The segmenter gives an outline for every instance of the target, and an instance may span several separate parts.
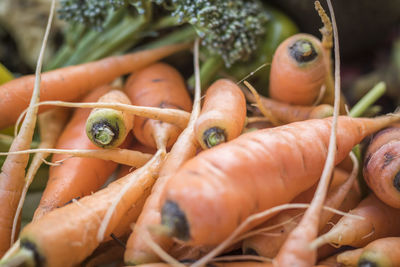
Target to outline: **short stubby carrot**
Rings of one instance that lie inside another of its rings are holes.
[[[240,136],[230,142],[202,152],[184,165],[168,183],[161,200],[162,210],[162,224],[170,231],[171,235],[191,245],[216,245],[226,238],[236,227],[250,215],[281,204],[290,202],[294,197],[314,184],[321,175],[326,157],[332,118],[303,121],[269,129],[255,131]],[[358,144],[364,137],[400,119],[396,114],[372,119],[349,118],[344,116],[339,117],[338,125],[336,163],[344,159],[350,151],[354,145]]]
[[[103,148],[114,148],[121,145],[133,127],[134,116],[125,112],[117,110],[104,108],[98,108],[92,110],[86,122],[86,133],[90,140],[97,146]],[[132,104],[126,94],[119,90],[113,90],[99,98],[98,102],[113,103]]]
[[[62,206],[69,202],[73,199],[82,197],[91,193],[99,189],[116,168],[117,164],[111,161],[107,161],[91,158],[77,158],[79,157],[69,158],[67,155],[55,154],[52,159],[54,163],[61,161],[63,162],[50,167],[48,183],[44,191],[39,205],[34,216],[34,220],[39,218],[51,210]],[[74,113],[70,121],[57,141],[56,148],[61,149],[100,149],[91,142],[86,135],[85,128],[86,121],[90,113],[89,109],[77,109]],[[84,98],[83,102],[94,101],[111,90],[111,86],[105,85],[91,92],[88,96]]]
[[[246,103],[244,95],[238,85],[227,79],[220,79],[216,81],[207,89],[200,115],[196,122],[195,131],[197,139],[203,149],[210,148],[223,142],[229,141],[240,135],[243,129],[246,117]]]
[[[41,89],[41,101],[48,100],[59,100],[68,101],[75,100],[81,97],[89,91],[97,87],[110,82],[122,75],[136,71],[152,63],[176,52],[189,48],[191,44],[176,44],[149,50],[140,51],[125,55],[110,57],[96,61],[75,66],[67,67],[47,72],[42,74]],[[0,110],[8,116],[1,116],[0,121],[0,130],[15,123],[20,114],[27,108],[31,97],[35,78],[34,75],[28,75],[11,81],[0,86]]]
[[[184,82],[183,78],[177,70],[170,66],[164,63],[156,63],[132,74],[127,81],[124,90],[129,97],[133,105],[167,108],[181,109],[190,112],[192,103]],[[167,146],[171,146],[175,141],[182,129],[170,124],[154,120],[139,117],[135,117],[134,128],[133,130],[136,138],[142,143],[151,147],[156,147],[153,130],[154,128],[153,124],[159,124],[169,129],[170,133]]]
[[[377,133],[373,138],[366,152],[363,171],[364,178],[370,188],[374,191],[375,195],[388,205],[389,205],[395,208],[400,208],[400,124],[396,124]]]
[[[297,34],[290,37],[280,44],[275,53],[272,61],[270,78],[269,91],[271,98],[284,102],[292,104],[305,105],[311,105],[316,101],[319,95],[327,74],[327,69],[325,55],[321,42],[314,36],[307,34]]]

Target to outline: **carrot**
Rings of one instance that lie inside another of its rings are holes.
[[[171,108],[190,111],[191,107],[191,101],[182,76],[172,67],[163,63],[156,63],[133,74],[129,78],[126,83],[124,90],[131,100],[133,105],[147,106],[152,107]],[[163,127],[170,131],[167,147],[171,146],[175,141],[181,131],[182,130],[173,125],[152,120],[136,117],[133,131],[137,139],[142,143],[151,147],[157,147],[152,129]]]
[[[396,124],[391,127],[377,133],[371,141],[366,152],[363,171],[364,178],[368,185],[380,200],[389,205],[395,208],[400,208],[400,124]]]
[[[54,147],[60,134],[62,131],[69,117],[69,111],[64,108],[56,108],[56,109],[45,112],[41,114],[38,119],[39,123],[40,131],[40,143],[39,148],[49,148]],[[25,180],[24,188],[23,188],[19,202],[14,219],[11,238],[12,243],[14,242],[16,234],[18,221],[24,202],[28,189],[41,165],[42,161],[50,154],[48,153],[37,153],[33,158],[28,170]]]
[[[243,129],[246,116],[246,100],[239,86],[227,79],[219,79],[210,86],[207,90],[201,113],[196,122],[195,128],[195,132],[197,140],[203,149],[207,149],[219,144],[233,139],[240,135]]]
[[[266,97],[260,96],[262,105],[271,112],[272,116],[273,116],[283,124],[310,119],[318,119],[328,117],[332,115],[333,111],[333,107],[327,104],[323,104],[316,106],[308,106],[292,105],[282,102],[277,101]],[[245,93],[246,97],[250,102],[255,103],[255,99],[254,95],[249,93],[246,90]]]
[[[357,262],[363,251],[363,248],[359,248],[359,249],[348,250],[339,254],[336,258],[338,262],[346,266],[357,266]]]
[[[105,233],[106,236],[110,235],[115,227],[133,203],[142,196],[143,192],[146,188],[150,187],[157,175],[158,169],[162,162],[164,153],[160,149],[156,154],[146,165],[126,176],[113,182],[103,189],[93,194],[74,201],[70,204],[54,210],[44,215],[38,220],[32,222],[23,229],[20,235],[20,248],[8,261],[19,259],[25,264],[29,263],[29,266],[74,266],[81,262],[95,250],[102,240],[97,238],[98,231],[101,227],[102,222],[108,211],[115,201],[117,201],[117,205],[111,221],[107,225]],[[123,196],[123,201],[120,201],[119,193],[125,189],[128,189]]]
[[[146,226],[160,224],[161,220],[160,207],[160,198],[165,186],[173,174],[189,159],[195,155],[198,147],[195,134],[195,124],[200,112],[200,96],[201,92],[200,83],[198,72],[198,41],[196,41],[194,51],[194,65],[196,82],[194,99],[192,113],[188,125],[179,136],[172,148],[160,171],[160,175],[154,186],[150,195],[146,202],[142,212],[137,221],[137,226],[129,238],[127,244],[127,248],[124,256],[125,262],[137,264],[158,261],[159,257],[151,248],[147,246],[141,235],[141,229]],[[164,235],[151,235],[155,242],[165,250],[169,250],[173,246],[173,241]]]
[[[25,174],[25,169],[28,163],[29,155],[9,155],[6,159],[1,169],[0,176],[0,204],[2,207],[0,210],[0,258],[12,244],[11,243],[11,236],[13,221],[21,194],[23,190]],[[55,1],[53,0],[51,4],[50,12],[36,68],[34,80],[34,87],[31,98],[29,102],[29,107],[19,133],[14,139],[10,149],[10,151],[16,151],[26,149],[30,147],[35,127],[38,108],[32,107],[40,100],[40,84],[41,76],[40,74],[42,66],[44,52],[51,25],[54,12]],[[2,118],[8,117],[12,114],[1,110],[8,116],[2,116]],[[0,102],[4,100],[2,96]]]
[[[269,227],[275,225],[281,225],[281,226],[266,234],[263,232],[257,235],[245,239],[242,246],[244,253],[255,253],[262,256],[271,258],[275,257],[284,242],[289,234],[296,226],[300,220],[303,213],[303,210],[287,210],[276,215],[258,228]],[[348,178],[346,183],[342,181],[343,185],[332,186],[324,205],[334,208],[338,208],[343,211],[347,211],[356,206],[360,200],[361,196],[360,193],[354,190],[354,185],[352,192],[348,192],[352,189],[358,170],[353,172],[350,178],[349,174],[338,169],[335,169],[333,178],[333,182],[338,183],[334,180],[343,180],[344,177]],[[293,200],[293,203],[309,203],[312,199],[316,188],[316,184],[313,187],[304,192]],[[331,212],[324,212],[321,217],[319,228],[321,232],[333,215]]]
[[[146,50],[120,56],[115,56],[84,64],[62,68],[44,73],[42,76],[41,89],[41,100],[58,100],[69,101],[77,99],[85,94],[89,91],[97,87],[110,82],[120,76],[140,69],[158,60],[181,50],[189,48],[189,44],[177,44],[154,49]],[[4,128],[16,122],[17,119],[21,112],[27,107],[32,94],[32,90],[34,82],[34,76],[30,75],[18,78],[0,86],[0,110],[9,115],[0,117],[0,129]],[[42,111],[47,108],[43,108]]]
[[[400,237],[388,237],[386,238],[379,239],[370,243],[364,248],[362,253],[358,261],[358,266],[361,267],[375,266],[378,267],[394,267],[400,265]]]
[[[86,123],[86,133],[88,137],[96,146],[104,148],[113,148],[121,145],[133,127],[133,120],[134,116],[121,111],[110,109],[95,109],[91,111]],[[131,104],[129,98],[121,91],[117,90],[113,90],[99,98],[98,102],[115,103]]]
[[[308,34],[297,34],[290,37],[280,44],[275,53],[272,61],[269,88],[270,97],[283,102],[300,105],[310,105],[314,103],[318,97],[325,80],[327,73],[326,61],[321,42],[313,36]]]
[[[49,174],[49,179],[41,200],[34,216],[34,220],[38,219],[48,212],[56,208],[63,206],[73,199],[82,197],[95,191],[101,187],[118,165],[114,162],[91,158],[69,158],[64,155],[55,154],[52,159],[53,163],[63,160],[61,164],[50,167]],[[56,145],[56,149],[74,149],[79,148],[94,149],[98,149],[87,137],[85,131],[85,124],[90,111],[83,109],[77,109],[74,113],[70,121],[59,138]],[[85,97],[83,101],[95,101],[113,88],[107,85],[98,88]]]
[[[204,244],[217,244],[229,235],[237,226],[242,221],[251,214],[290,201],[301,192],[312,186],[320,176],[327,153],[329,135],[332,119],[327,119],[298,122],[275,128],[255,131],[242,135],[228,143],[216,147],[211,150],[204,151],[184,165],[168,183],[162,199],[162,224],[168,228],[173,236],[191,245]],[[358,143],[366,136],[399,119],[398,115],[367,119],[340,117],[337,138],[338,143],[335,163],[340,162],[349,152],[354,145]]]
[[[355,247],[360,247],[364,246],[370,242],[379,238],[396,235],[400,235],[400,229],[397,228],[400,223],[400,211],[389,206],[380,201],[374,194],[371,194],[361,202],[358,206],[349,213],[364,217],[364,220],[355,220],[349,217],[344,217],[327,233],[316,239],[312,244],[313,248],[328,243],[332,243],[340,246],[347,245]]]

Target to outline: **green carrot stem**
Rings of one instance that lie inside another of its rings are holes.
[[[350,111],[349,115],[352,117],[359,117],[375,102],[386,92],[386,86],[385,82],[380,82],[374,86],[365,96],[361,98],[358,102]]]
[[[223,67],[224,63],[222,59],[219,55],[215,55],[215,56],[208,57],[204,63],[203,61],[203,63],[200,70],[201,84],[202,91],[206,90],[211,81],[214,79],[219,70]],[[195,80],[195,78],[193,74],[188,80],[188,84],[190,88],[194,88]]]

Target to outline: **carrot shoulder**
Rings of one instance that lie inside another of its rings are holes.
[[[314,184],[321,175],[327,152],[331,122],[331,118],[320,120],[311,120],[289,124],[284,126],[247,133],[229,142],[203,152],[185,164],[168,183],[162,198],[162,223],[171,230],[172,235],[185,242],[192,245],[208,244],[213,245],[217,244],[223,240],[244,220],[251,214],[259,212],[277,205],[290,202],[294,197]],[[336,164],[345,158],[355,144],[359,143],[364,137],[399,119],[395,116],[387,116],[374,119],[359,119],[344,117],[340,117],[338,125]]]
[[[141,51],[126,55],[109,57],[98,61],[63,68],[43,73],[40,92],[42,101],[49,100],[58,100],[69,101],[78,99],[89,91],[97,87],[110,82],[120,76],[140,69],[162,58],[181,50],[188,48],[189,44],[177,44],[154,49]],[[33,87],[35,79],[33,75],[28,75],[11,81],[0,86],[0,110],[8,116],[1,116],[0,121],[0,130],[15,123],[18,117],[27,107],[32,94]]]

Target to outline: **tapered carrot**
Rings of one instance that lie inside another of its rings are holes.
[[[400,266],[400,237],[388,237],[373,241],[364,248],[362,253],[358,261],[358,266],[361,267],[375,266],[378,267],[391,267]]]
[[[292,105],[282,102],[271,99],[266,97],[260,96],[263,106],[270,111],[273,116],[282,123],[288,123],[310,119],[318,119],[328,117],[332,115],[333,111],[333,107],[327,104],[323,104],[316,106],[308,106]],[[246,98],[253,103],[255,102],[255,96],[245,91]]]
[[[62,131],[69,117],[69,110],[62,108],[57,108],[41,114],[38,119],[39,123],[40,138],[41,142],[40,143],[39,148],[50,148],[54,147],[56,143],[58,138]],[[42,163],[47,157],[50,153],[37,153],[33,158],[28,170],[25,180],[24,187],[22,191],[21,196],[16,212],[14,219],[12,232],[11,241],[14,242],[16,236],[18,219],[24,203],[25,197],[29,187]]]
[[[23,189],[25,177],[25,169],[28,163],[29,156],[27,155],[11,155],[7,157],[1,169],[0,176],[0,204],[2,207],[0,210],[0,258],[12,244],[11,243],[11,236],[13,221],[21,194]],[[20,131],[13,141],[10,151],[15,151],[27,149],[30,147],[34,131],[38,109],[34,105],[40,100],[40,89],[41,71],[44,52],[51,25],[55,7],[55,0],[53,0],[51,4],[50,13],[36,68],[34,80],[34,87],[30,101],[28,100],[26,105],[27,107],[29,101],[29,107]],[[1,97],[0,97],[0,103],[5,100]],[[8,116],[1,116],[2,118],[9,117]],[[8,114],[3,109],[4,114]]]
[[[153,158],[141,168],[124,177],[113,182],[103,189],[93,194],[80,199],[60,208],[47,213],[39,219],[27,225],[22,231],[20,235],[20,247],[14,256],[8,259],[11,261],[16,258],[21,260],[22,264],[31,264],[28,266],[74,266],[82,261],[93,252],[102,240],[97,239],[97,234],[108,209],[113,205],[114,201],[118,201],[113,214],[112,218],[107,225],[105,233],[106,236],[110,235],[115,227],[133,203],[142,195],[144,190],[152,184],[157,175],[158,169],[162,162],[164,153],[160,149]],[[126,188],[128,189],[123,196],[123,200],[119,201],[119,193]]]
[[[138,217],[137,226],[129,238],[127,244],[127,248],[124,257],[125,262],[137,264],[152,262],[159,260],[159,256],[148,246],[141,236],[141,229],[146,226],[160,224],[161,220],[160,207],[160,198],[166,184],[173,174],[189,159],[195,155],[198,147],[194,130],[196,121],[199,116],[200,110],[200,97],[201,89],[198,74],[195,74],[196,82],[194,99],[192,113],[187,127],[178,137],[160,171],[160,176],[155,184],[149,197],[146,202],[142,214]],[[164,235],[152,235],[152,237],[157,244],[167,251],[172,247],[173,243],[172,239]],[[195,73],[198,73],[198,41],[196,41],[194,51]]]
[[[287,103],[301,105],[311,105],[316,101],[319,95],[327,74],[327,69],[325,55],[320,41],[312,35],[306,34],[297,34],[290,37],[280,44],[275,53],[272,61],[270,79],[269,90],[271,98]]]
[[[37,210],[35,211],[34,220],[38,219],[51,210],[63,206],[75,198],[79,198],[89,194],[97,190],[101,187],[117,166],[115,162],[91,158],[70,158],[66,155],[55,154],[52,159],[53,163],[63,160],[61,164],[50,167],[48,182]],[[90,113],[90,110],[84,109],[77,109],[74,113],[70,121],[57,141],[56,148],[61,149],[75,149],[79,148],[94,149],[98,149],[87,137],[85,131],[85,126],[86,120]],[[113,89],[109,86],[102,86],[90,93],[83,101],[95,101],[103,95]]]
[[[321,174],[326,156],[332,119],[328,118],[320,120],[307,120],[269,129],[255,131],[242,135],[228,143],[222,144],[210,150],[204,151],[185,164],[168,183],[162,198],[162,224],[168,228],[173,236],[189,244],[217,244],[225,238],[249,215],[292,200],[297,195],[315,183]],[[390,115],[373,119],[339,117],[338,124],[336,163],[340,162],[349,152],[354,145],[358,143],[366,136],[399,119],[398,115]]]
[[[93,62],[62,68],[44,73],[42,77],[41,88],[41,100],[58,100],[69,101],[77,99],[85,94],[89,91],[97,87],[110,82],[120,76],[140,69],[175,52],[189,48],[190,44],[177,44],[154,49],[135,52],[131,54],[110,57]],[[5,84],[0,86],[0,110],[9,115],[0,117],[0,129],[4,128],[16,122],[17,119],[21,112],[27,107],[32,94],[32,90],[34,82],[34,76],[28,75],[11,81]]]
[[[381,131],[376,134],[367,149],[365,157],[363,172],[364,178],[368,185],[374,192],[378,198],[385,203],[395,208],[400,208],[400,124],[396,124],[391,127]]]
[[[364,220],[355,220],[349,217],[344,217],[327,233],[321,236],[312,243],[312,247],[316,247],[328,243],[332,243],[340,246],[347,245],[355,247],[361,247],[376,239],[389,236],[400,235],[400,230],[398,226],[400,223],[400,210],[388,206],[379,200],[374,194],[371,194],[366,198],[354,209],[349,213],[364,217]]]
[[[201,113],[195,125],[195,131],[197,139],[203,149],[210,148],[223,142],[229,141],[239,136],[243,129],[246,116],[246,103],[245,98],[239,86],[227,79],[220,79],[215,82],[207,89],[204,102]]]
[[[93,109],[89,116],[86,123],[86,133],[90,140],[97,146],[104,148],[112,148],[120,146],[124,141],[126,137],[133,127],[133,120],[134,116],[125,112],[111,109]],[[113,90],[99,98],[98,102],[115,103],[131,104],[129,99],[121,90]]]
[[[163,63],[156,63],[131,75],[126,83],[124,90],[131,100],[133,105],[137,105],[155,107],[180,109],[181,110],[190,111],[191,107],[191,101],[182,76],[172,67]],[[157,147],[151,131],[154,127],[163,127],[169,129],[170,134],[167,146],[171,146],[175,141],[181,131],[182,130],[173,125],[139,117],[136,117],[134,124],[134,134],[137,139],[144,144],[153,147]],[[153,124],[161,124],[157,126],[153,126]]]

